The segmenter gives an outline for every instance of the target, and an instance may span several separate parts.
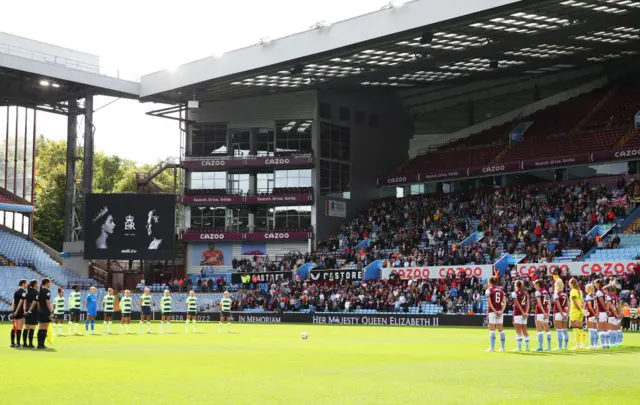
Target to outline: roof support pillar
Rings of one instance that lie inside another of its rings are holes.
[[[66,181],[64,197],[64,230],[63,241],[70,242],[74,240],[73,236],[74,232],[74,217],[75,203],[74,198],[75,190],[77,150],[76,146],[77,140],[77,123],[78,101],[74,98],[70,98],[68,102],[67,131],[67,136],[66,145],[67,149],[66,158]]]

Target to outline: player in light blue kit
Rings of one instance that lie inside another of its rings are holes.
[[[91,334],[95,334],[95,319],[97,315],[97,302],[98,298],[96,292],[96,288],[91,286],[90,292],[87,296],[86,303],[87,314],[87,318],[85,322],[85,328],[87,335],[89,332],[89,322],[91,325]]]

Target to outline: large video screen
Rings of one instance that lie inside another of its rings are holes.
[[[157,194],[87,194],[86,199],[84,226],[84,258],[89,259],[150,260],[169,260],[174,259],[175,253],[174,245],[175,239],[175,211],[176,199],[175,195]]]

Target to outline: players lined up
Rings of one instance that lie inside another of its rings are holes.
[[[575,345],[571,350],[584,349],[600,349],[620,346],[623,340],[621,320],[623,312],[620,300],[616,293],[617,288],[614,282],[606,285],[602,280],[597,280],[592,284],[588,284],[585,289],[587,294],[585,298],[576,279],[569,280],[570,291],[567,295],[563,280],[559,278],[555,280],[553,298],[547,291],[542,280],[535,281],[535,302],[531,303],[529,294],[524,281],[516,280],[511,297],[513,301],[513,322],[516,333],[517,348],[513,351],[522,351],[524,342],[524,350],[529,350],[529,335],[527,325],[527,319],[533,304],[535,309],[535,321],[538,345],[535,351],[551,350],[552,338],[549,326],[549,320],[552,312],[558,345],[554,350],[567,350],[569,341],[568,326],[573,329]],[[489,286],[486,292],[488,308],[488,321],[490,333],[490,346],[486,351],[491,352],[495,351],[496,331],[500,334],[500,351],[505,351],[506,338],[503,326],[503,315],[507,305],[507,296],[499,285],[499,277],[490,277]],[[586,347],[586,335],[583,328],[585,315],[591,343]],[[546,334],[546,348],[543,346]]]
[[[53,320],[52,335],[67,336],[63,331],[65,312],[65,297],[64,290],[58,288],[58,294],[52,301],[49,289],[51,281],[43,278],[40,290],[37,281],[20,280],[12,303],[13,325],[11,332],[11,347],[21,347],[34,348],[33,342],[36,326],[40,325],[38,333],[38,348],[46,348],[44,344],[47,338],[49,323]],[[67,301],[69,312],[68,334],[79,335],[78,329],[82,308],[82,300],[79,286],[74,285]],[[98,299],[95,286],[91,288],[85,302],[87,317],[85,321],[85,333],[95,335],[95,321],[98,310]],[[120,301],[120,334],[131,334],[130,328],[133,303],[130,290],[126,290]],[[115,297],[113,289],[109,288],[101,303],[104,316],[104,334],[112,334],[112,325],[115,311]],[[141,316],[138,333],[142,333],[145,322],[147,333],[151,333],[152,301],[150,291],[147,287],[140,298]],[[161,316],[160,333],[171,333],[170,327],[173,308],[173,301],[169,291],[165,290],[160,302]],[[197,308],[197,298],[194,291],[190,291],[185,303],[187,313],[185,327],[186,334],[191,323],[192,332],[196,332]],[[231,331],[231,317],[230,310],[232,301],[229,297],[229,293],[225,292],[220,302],[221,316],[219,326],[219,333],[223,323],[227,323],[228,330]]]

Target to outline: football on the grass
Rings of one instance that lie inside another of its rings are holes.
[[[303,339],[307,339],[308,337],[308,333],[306,332],[302,332],[301,334],[301,338]]]

